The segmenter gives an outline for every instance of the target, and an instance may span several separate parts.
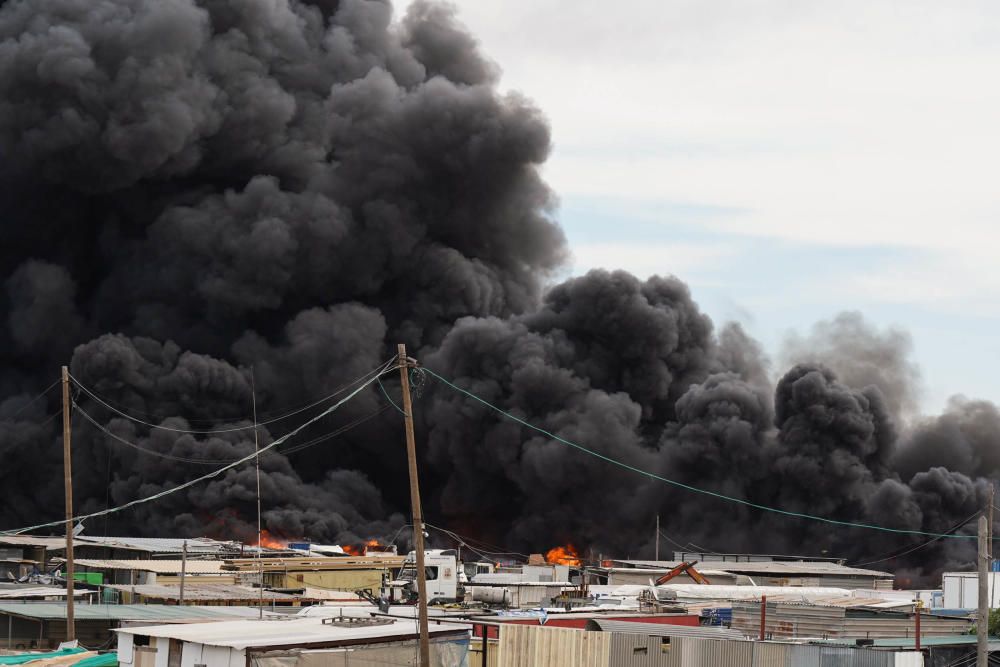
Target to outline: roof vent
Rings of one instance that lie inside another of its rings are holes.
[[[371,617],[346,617],[342,615],[335,617],[323,618],[321,623],[333,626],[347,628],[380,626],[394,623],[395,619]]]

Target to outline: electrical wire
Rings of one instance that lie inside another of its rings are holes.
[[[924,548],[941,539],[941,535],[929,539],[920,544],[902,551],[874,560],[852,564],[851,567],[860,567],[880,563],[902,557],[918,550]],[[973,519],[981,513],[977,511],[967,518],[956,524],[942,535],[953,533],[968,524]]]
[[[502,547],[464,536],[432,524],[426,524],[439,531],[444,532],[450,535],[455,539],[461,540],[468,546],[477,548],[485,553],[492,555],[511,556],[519,556],[528,559],[530,555],[519,552],[512,552],[502,551]]]
[[[378,383],[381,390],[385,397],[394,408],[401,414],[405,417],[409,417],[403,409],[397,405],[389,395],[384,386],[379,379]]]
[[[144,454],[167,460],[198,465],[222,465],[238,460],[238,457],[222,459],[209,459],[177,456],[149,449],[120,437],[98,422],[88,413],[78,405],[74,404],[75,411],[80,413],[84,418],[107,436],[117,442],[134,449]],[[287,456],[333,438],[364,423],[387,410],[392,406],[384,405],[379,409],[352,421],[333,431],[289,448],[273,450],[267,453],[279,453]]]
[[[94,400],[113,412],[125,418],[153,429],[164,430],[179,433],[200,435],[237,432],[251,430],[257,427],[252,424],[218,429],[184,429],[155,424],[138,418],[114,406],[87,387],[73,376],[69,376],[77,386]],[[256,426],[265,426],[309,410],[341,394],[349,388],[373,375],[377,378],[395,363],[395,357],[381,366],[342,386],[330,394],[310,404],[275,418],[260,422]]]
[[[274,448],[300,432],[320,419],[333,412],[352,399],[375,381],[374,376],[336,403],[283,436],[277,439],[257,452],[253,452],[234,462],[189,481],[158,493],[111,508],[83,515],[79,515],[74,517],[11,530],[0,531],[0,535],[15,535],[42,528],[64,525],[68,521],[77,522],[121,511],[142,504],[154,501],[195,485],[203,481],[216,477],[224,472],[253,459],[259,454]]]
[[[10,420],[17,416],[44,396],[61,382],[61,378],[55,381],[51,384],[48,387],[38,394],[27,403],[11,414],[3,418],[5,420]]]
[[[476,549],[475,544],[471,544],[469,539],[451,531],[426,522],[424,522],[426,526],[430,527],[451,537],[459,543],[478,555],[488,561],[495,560],[490,558],[484,554],[495,555],[517,555],[526,559],[530,556],[517,552],[490,551],[485,549],[481,551]],[[472,542],[478,542],[473,539]]]
[[[49,415],[41,422],[31,422],[39,428],[46,426],[54,420],[54,419],[62,414],[62,408]],[[11,429],[15,428],[15,425],[0,420],[0,427]],[[23,420],[21,424],[25,423]]]
[[[680,551],[685,552],[692,551],[688,547],[677,542],[672,539],[665,534],[661,530],[657,530],[659,536],[666,540],[675,547],[679,549]]]
[[[74,404],[74,410],[85,418],[89,422],[107,436],[117,442],[134,449],[144,454],[167,460],[178,462],[205,465],[219,465],[230,463],[237,459],[203,459],[177,456],[148,449],[127,440],[112,432],[100,424],[88,413],[78,405]]]
[[[478,402],[505,417],[552,439],[584,453],[634,473],[692,492],[767,512],[839,526],[901,534],[960,539],[976,539],[976,536],[943,534],[912,529],[894,528],[873,524],[840,520],[773,507],[686,484],[631,465],[588,448],[564,438],[505,411],[473,393],[456,385],[432,370],[422,366],[423,370],[454,390]]]

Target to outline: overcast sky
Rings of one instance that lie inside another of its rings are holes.
[[[997,161],[1000,153],[1000,42],[995,37],[1000,5],[994,2],[741,0],[622,0],[612,3],[583,0],[459,0],[457,13],[503,70],[502,87],[533,99],[551,121],[555,149],[544,171],[561,202],[557,215],[570,238],[576,274],[596,266],[627,269],[641,276],[671,272],[688,282],[702,307],[718,322],[739,320],[774,353],[790,330],[807,332],[812,323],[847,309],[858,310],[879,326],[897,325],[910,331],[924,378],[923,409],[937,413],[952,393],[999,400],[1000,232]]]

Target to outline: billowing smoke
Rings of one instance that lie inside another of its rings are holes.
[[[498,71],[445,6],[417,1],[396,21],[389,3],[360,0],[9,0],[0,6],[0,227],[3,233],[0,347],[0,528],[57,520],[63,499],[57,391],[32,402],[68,361],[74,376],[107,403],[80,392],[74,426],[75,493],[79,512],[93,512],[163,490],[252,452],[251,407],[255,397],[264,446],[331,403],[307,407],[386,361],[401,341],[428,367],[522,418],[634,467],[710,491],[802,513],[932,532],[950,530],[981,507],[998,467],[996,407],[958,400],[938,419],[914,417],[916,377],[903,333],[881,333],[849,314],[790,344],[783,377],[772,387],[773,365],[739,325],[715,329],[679,279],[597,271],[553,285],[569,254],[552,213],[557,203],[538,173],[551,145],[546,121],[525,98],[497,91]],[[712,549],[828,553],[862,560],[919,546],[921,538],[832,527],[698,495],[608,464],[499,417],[467,398],[429,380],[418,390],[417,409],[425,508],[430,521],[512,549],[535,551],[568,540],[599,552],[650,556],[654,515],[675,540]],[[347,542],[396,533],[406,522],[408,496],[400,417],[377,388],[369,390],[262,459],[262,495],[267,529],[287,537]],[[256,474],[248,465],[159,501],[92,521],[90,533],[251,537],[256,499]],[[898,561],[917,575],[970,561],[969,542],[947,538]],[[117,410],[170,431],[118,416]]]

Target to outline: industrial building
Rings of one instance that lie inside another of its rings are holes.
[[[526,665],[572,665],[576,667],[749,667],[753,666],[796,667],[824,667],[831,664],[840,667],[924,667],[920,652],[880,648],[798,644],[783,642],[743,640],[724,631],[715,631],[715,636],[693,632],[711,630],[646,624],[596,623],[590,631],[539,626],[512,626],[502,628],[497,648],[497,667],[522,667]]]
[[[766,600],[764,637],[779,639],[795,639],[840,638],[863,639],[913,637],[916,631],[916,620],[912,604],[900,607],[899,601],[846,598],[805,603],[793,601]],[[921,636],[954,636],[968,633],[972,626],[971,619],[963,617],[921,614]],[[761,601],[739,601],[732,603],[732,628],[752,637],[760,636]]]
[[[849,567],[835,562],[816,560],[770,560],[660,561],[611,559],[608,567],[595,569],[599,573],[606,573],[606,584],[643,584],[685,563],[697,562],[701,566],[697,569],[714,584],[729,585],[816,587],[831,587],[849,589],[892,590],[895,576],[887,572]],[[676,579],[676,583],[694,583],[685,573]]]
[[[111,646],[114,640],[113,629],[132,623],[186,623],[238,618],[259,615],[258,610],[244,607],[202,607],[194,606],[77,604],[74,608],[76,638],[88,646]],[[9,650],[54,649],[66,639],[67,608],[65,602],[48,603],[0,603],[0,646]]]
[[[157,667],[166,666],[243,667],[254,662],[272,667],[322,667],[334,664],[340,667],[368,667],[372,665],[412,665],[419,631],[412,619],[336,617],[331,618],[282,618],[197,624],[147,626],[118,629],[118,656],[120,667]],[[432,662],[436,665],[466,665],[471,631],[468,626],[457,624],[433,624],[429,629]]]

